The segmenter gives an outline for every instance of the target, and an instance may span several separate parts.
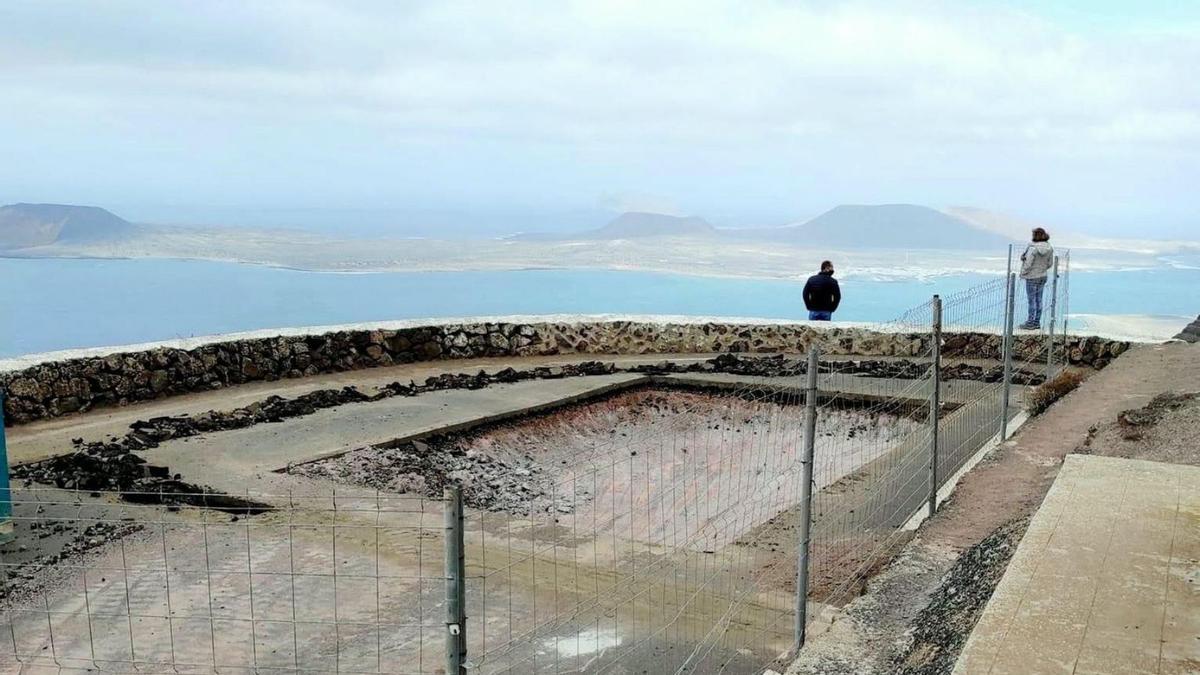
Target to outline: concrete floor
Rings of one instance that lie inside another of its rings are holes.
[[[1180,675],[1200,671],[1200,467],[1080,455],[1069,455],[966,645],[954,671],[955,675],[1144,675]]]

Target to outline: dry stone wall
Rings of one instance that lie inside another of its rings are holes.
[[[918,356],[928,353],[930,338],[927,334],[877,332],[861,328],[817,327],[798,324],[669,324],[623,321],[570,323],[485,323],[449,324],[391,330],[360,330],[220,342],[189,349],[163,348],[46,363],[0,375],[6,424],[23,423],[104,406],[118,405],[256,381],[298,377],[421,361],[483,357],[569,354],[800,353],[816,343],[827,355]],[[1072,364],[1101,368],[1127,348],[1128,343],[1089,337],[1070,336],[1065,347]],[[977,333],[947,333],[943,353],[950,357],[999,358],[1001,351],[1000,336]],[[1029,356],[1041,351],[1045,339],[1032,335],[1017,337],[1017,355]]]

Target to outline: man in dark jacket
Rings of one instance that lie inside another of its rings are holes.
[[[818,321],[831,321],[833,312],[838,308],[841,298],[840,288],[837,280],[833,278],[834,270],[832,262],[823,260],[819,274],[811,276],[806,283],[803,293],[805,304],[809,312],[809,320]]]

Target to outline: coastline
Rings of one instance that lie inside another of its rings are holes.
[[[716,269],[681,262],[664,264],[651,262],[565,262],[556,264],[548,261],[497,260],[493,262],[449,261],[430,263],[399,263],[351,267],[335,263],[305,264],[258,259],[208,255],[159,254],[154,255],[79,253],[20,255],[18,251],[0,251],[0,260],[36,261],[41,260],[120,261],[168,261],[233,264],[285,271],[315,274],[348,275],[448,273],[481,272],[592,271],[634,272],[716,279],[761,280],[805,280],[809,274],[807,268],[740,267],[733,264]],[[965,275],[1000,276],[1004,274],[1005,258],[997,256],[979,256],[979,261],[989,265],[922,265],[908,264],[893,266],[875,264],[853,265],[855,258],[887,257],[888,252],[860,252],[825,252],[828,256],[852,261],[838,277],[845,280],[929,282],[941,278]],[[1169,264],[1109,265],[1072,261],[1075,273],[1136,273],[1160,269],[1191,270],[1199,268]],[[946,256],[946,252],[934,250],[906,252]]]

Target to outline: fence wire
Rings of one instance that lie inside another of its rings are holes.
[[[631,659],[671,668],[707,659],[714,649],[697,647],[732,637],[717,627],[735,622],[756,627],[753,641],[774,654],[786,650],[792,626],[763,618],[788,609],[775,598],[744,599],[745,580],[756,572],[755,529],[795,501],[799,489],[797,451],[800,445],[799,387],[762,378],[716,379],[710,381],[725,388],[718,399],[694,396],[662,402],[671,409],[637,431],[612,433],[601,421],[575,420],[570,433],[588,439],[586,452],[565,464],[553,490],[554,511],[516,519],[505,513],[479,513],[468,546],[468,577],[479,590],[472,613],[481,617],[473,664],[481,672],[602,671]],[[754,666],[746,656],[721,650],[721,659],[746,661],[735,670],[751,672]]]
[[[461,454],[502,451],[532,462],[528,493],[498,505],[466,508],[464,519],[466,673],[594,672],[755,673],[770,665],[780,669],[793,649],[801,599],[813,617],[847,604],[906,541],[934,492],[948,485],[1023,407],[1023,386],[1014,386],[1006,408],[1003,371],[1009,278],[999,278],[918,306],[878,328],[895,348],[875,373],[851,363],[855,356],[823,355],[818,365],[807,596],[796,598],[804,469],[805,362],[785,357],[769,376],[705,372],[663,375],[655,388],[633,390],[461,439]],[[253,515],[178,504],[130,503],[131,496],[19,487],[11,492],[17,537],[61,538],[63,554],[33,559],[18,550],[0,559],[5,575],[0,663],[146,672],[240,672],[435,673],[446,668],[448,571],[444,500],[425,496],[352,489],[324,494],[255,495],[271,509]],[[1069,350],[1051,347],[1048,311],[1041,332],[1018,333],[1012,341],[1014,381],[1032,383],[1064,366]],[[1062,284],[1046,285],[1046,307],[1056,302],[1063,336],[1069,295],[1064,266]],[[1019,324],[1029,308],[1018,282],[1013,312]],[[932,331],[939,305],[944,340],[936,344]],[[930,405],[936,380],[941,405]],[[931,426],[938,423],[936,456]]]
[[[5,580],[0,635],[0,662],[122,672],[223,672],[250,668],[264,672],[327,672],[360,673],[432,672],[443,664],[442,504],[435,500],[404,495],[368,494],[314,497],[266,495],[255,498],[275,506],[259,515],[233,514],[200,507],[130,504],[137,494],[86,493],[60,489],[14,488],[11,493],[16,536],[61,541],[60,552],[39,559],[8,556],[2,563]]]

